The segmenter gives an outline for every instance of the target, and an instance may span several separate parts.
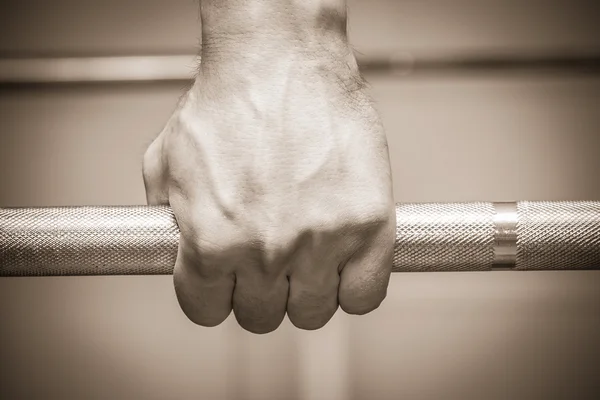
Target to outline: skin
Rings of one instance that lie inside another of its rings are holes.
[[[181,230],[180,246],[174,272],[174,288],[182,310],[192,322],[204,326],[217,326],[233,311],[240,326],[253,333],[269,333],[280,325],[286,314],[296,327],[311,330],[323,327],[340,307],[349,314],[365,314],[377,308],[385,298],[391,272],[396,223],[388,148],[385,133],[347,40],[345,0],[203,0],[201,4],[202,36],[201,62],[196,79],[157,138],[146,151],[143,168],[148,204],[170,204]]]

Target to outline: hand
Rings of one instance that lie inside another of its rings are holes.
[[[347,62],[324,54],[302,54],[292,51],[271,64],[245,70],[210,67],[201,70],[193,86],[182,100],[163,131],[147,150],[144,160],[144,176],[149,204],[171,204],[181,232],[179,251],[174,271],[175,292],[182,309],[189,319],[199,325],[214,326],[224,321],[232,310],[241,326],[254,334],[276,330],[287,313],[292,323],[301,329],[316,329],[326,325],[339,306],[349,314],[363,314],[376,309],[385,298],[391,271],[396,222],[389,159],[385,133],[360,76],[352,53],[348,47]]]

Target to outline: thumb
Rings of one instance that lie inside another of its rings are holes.
[[[164,141],[164,134],[161,133],[150,145],[147,149],[144,155],[142,169],[147,201],[148,205],[169,205],[167,179],[167,163],[165,162]]]

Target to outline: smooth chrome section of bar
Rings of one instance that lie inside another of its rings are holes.
[[[494,254],[493,269],[512,269],[516,267],[517,255],[517,238],[518,208],[516,202],[505,202],[501,203],[494,203],[495,215],[493,219],[495,227],[494,240]]]

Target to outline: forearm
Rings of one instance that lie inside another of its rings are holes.
[[[345,0],[200,0],[202,31],[202,45],[201,56],[203,69],[222,70],[226,68],[256,70],[256,68],[285,62],[306,55],[308,59],[329,59],[334,65],[338,60],[341,65],[355,64],[353,53],[348,44],[346,26],[347,16]]]

